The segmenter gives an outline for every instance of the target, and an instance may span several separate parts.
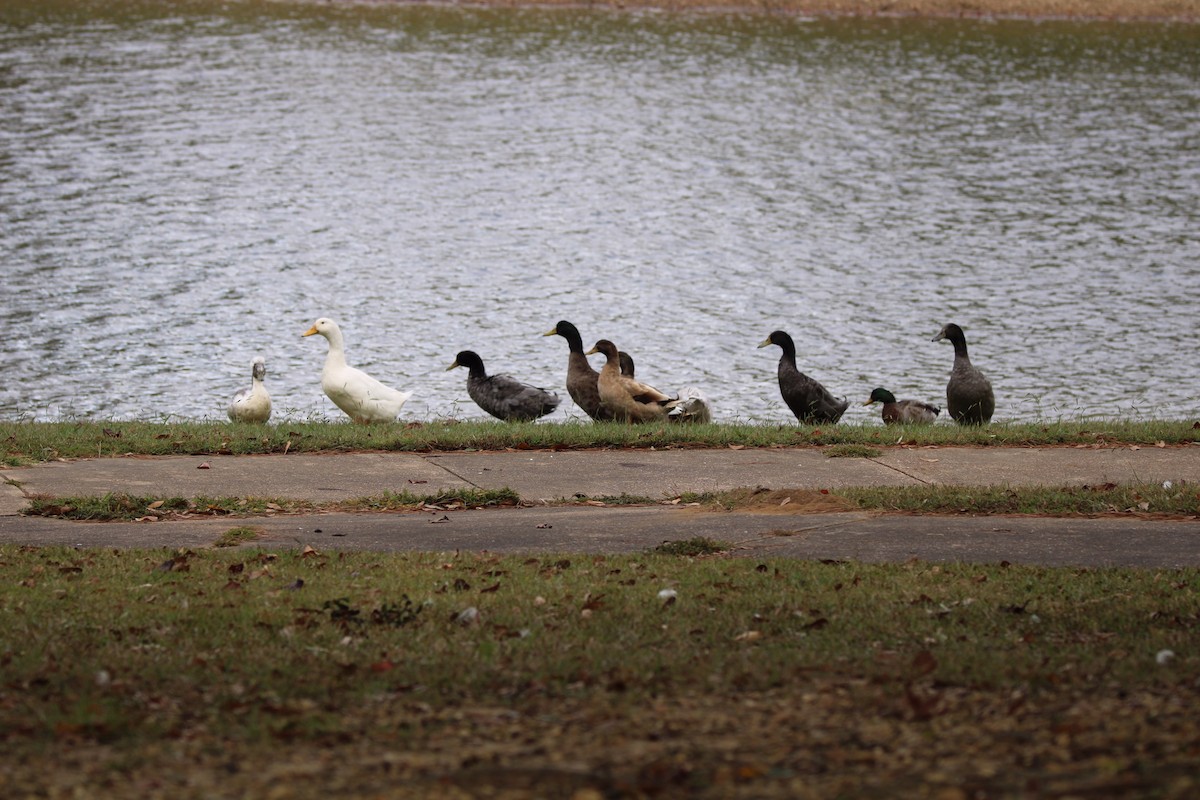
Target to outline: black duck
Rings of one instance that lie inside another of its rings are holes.
[[[505,421],[531,421],[554,412],[560,401],[557,394],[519,381],[505,374],[487,375],[482,359],[474,351],[463,351],[458,353],[454,362],[446,370],[465,366],[469,371],[467,382],[468,394],[477,405],[491,415]]]
[[[782,351],[777,370],[780,392],[785,402],[799,421],[804,424],[837,423],[849,405],[848,399],[837,399],[819,382],[799,371],[796,365],[796,352],[793,340],[786,332],[776,330],[757,347],[765,347],[773,344],[781,347]]]

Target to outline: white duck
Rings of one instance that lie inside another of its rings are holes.
[[[346,363],[343,337],[339,327],[332,319],[320,318],[304,333],[305,337],[317,334],[327,338],[329,349],[322,373],[322,387],[326,395],[355,422],[363,424],[394,421],[405,403],[412,396],[412,392],[403,392],[389,387],[372,377]]]
[[[264,423],[269,419],[272,409],[271,399],[263,382],[266,372],[265,361],[261,356],[255,358],[252,364],[252,387],[238,390],[228,408],[228,416],[232,422]]]

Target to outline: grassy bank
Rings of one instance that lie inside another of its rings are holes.
[[[1200,771],[1193,710],[1200,699],[1200,662],[1195,651],[1200,572],[752,561],[663,556],[503,558],[461,555],[389,555],[226,549],[202,552],[94,551],[0,547],[0,660],[0,723],[8,764],[0,779],[5,795],[187,797],[376,795],[462,797],[485,785],[525,798],[531,788],[577,796],[822,797],[900,791],[909,796],[997,796],[1001,794],[1188,796]]]
[[[975,429],[948,424],[886,428],[874,425],[842,425],[820,426],[737,424],[631,426],[614,423],[511,424],[502,422],[445,420],[432,422],[371,426],[316,422],[263,425],[214,423],[88,422],[0,422],[3,464],[13,466],[63,458],[98,458],[128,455],[198,455],[381,451],[429,452],[446,451],[528,449],[791,447],[822,447],[834,445],[859,445],[868,448],[896,444],[963,446],[1037,446],[1176,445],[1200,442],[1200,424],[1193,421],[1104,421],[998,424]],[[862,451],[845,451],[843,455],[863,455]]]
[[[1090,20],[1169,20],[1200,21],[1200,2],[1195,0],[542,0],[527,3],[522,0],[476,0],[475,5],[507,7],[525,5],[627,9],[702,10],[740,10],[808,16],[971,18],[1085,19]]]

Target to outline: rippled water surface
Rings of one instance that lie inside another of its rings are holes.
[[[773,378],[778,349],[755,347],[775,327],[797,339],[801,368],[858,402],[879,384],[901,395],[942,401],[953,350],[929,339],[949,320],[965,327],[974,360],[996,385],[998,421],[1127,415],[1184,418],[1197,414],[1200,362],[1194,345],[1200,284],[1200,30],[1196,26],[1015,22],[817,21],[772,17],[249,3],[6,2],[0,9],[0,305],[5,323],[0,418],[219,418],[261,352],[279,416],[338,418],[318,386],[325,341],[299,336],[320,315],[341,321],[351,362],[414,394],[404,417],[479,416],[465,394],[465,370],[445,371],[459,349],[476,349],[490,368],[561,390],[565,404],[551,419],[581,416],[564,392],[567,346],[540,335],[562,318],[578,324],[588,345],[605,336],[636,356],[640,377],[665,389],[701,385],[722,420],[787,421]],[[847,421],[875,414],[855,404]]]

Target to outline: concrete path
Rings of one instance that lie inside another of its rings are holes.
[[[248,496],[325,502],[406,490],[418,495],[456,488],[510,488],[532,503],[576,496],[601,497],[626,494],[665,500],[681,494],[753,486],[772,488],[835,488],[847,486],[940,484],[1034,486],[1174,481],[1200,484],[1200,446],[1162,448],[889,448],[878,458],[829,458],[814,449],[780,449],[397,454],[389,453],[221,457],[137,457],[58,462],[0,472],[0,542],[84,546],[151,547],[207,547],[236,523],[227,518],[145,523],[92,524],[18,516],[29,495],[78,496],[121,492],[155,497]],[[1200,521],[1153,522],[1135,519],[1065,520],[1014,517],[916,516],[866,514],[724,513],[668,506],[616,507],[535,507],[529,508],[431,513],[285,515],[248,521],[264,533],[259,545],[330,549],[595,553],[640,551],[668,541],[703,536],[731,543],[744,555],[891,561],[898,560],[979,561],[1091,566],[1118,565],[1167,567],[1200,565]]]

